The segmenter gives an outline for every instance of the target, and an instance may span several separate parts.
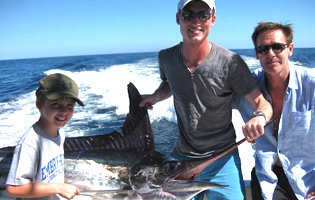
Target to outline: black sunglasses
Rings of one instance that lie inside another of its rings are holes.
[[[202,21],[206,21],[211,18],[211,14],[210,11],[201,11],[197,13],[196,13],[192,11],[188,10],[186,11],[182,11],[181,14],[183,20],[187,21],[191,21],[195,19],[197,15],[201,22]]]
[[[262,45],[256,48],[258,54],[263,54],[263,55],[268,53],[270,48],[272,48],[272,50],[276,53],[281,53],[284,49],[288,47],[288,45],[283,43],[273,43],[275,44],[267,45]]]

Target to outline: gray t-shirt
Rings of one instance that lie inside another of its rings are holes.
[[[23,136],[15,148],[14,154],[9,173],[6,185],[23,185],[27,184],[31,182],[44,183],[64,183],[64,151],[63,147],[65,136],[59,133],[59,136],[55,138],[51,138],[46,135],[40,131],[35,123]],[[40,200],[60,200],[59,196],[55,195],[52,195],[47,197],[35,198],[33,199]]]
[[[234,144],[236,136],[232,121],[232,110],[231,106],[234,91],[244,96],[248,94],[258,86],[246,64],[240,56],[213,43],[212,49],[210,53],[203,62],[192,71],[188,70],[183,61],[181,53],[182,42],[180,44],[168,49],[163,50],[159,52],[159,57],[160,75],[162,80],[167,80],[170,86],[172,94],[174,98],[174,104],[178,121],[179,133],[177,143],[174,150],[177,154],[195,158],[201,158],[215,155]]]

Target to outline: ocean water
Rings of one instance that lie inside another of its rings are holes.
[[[79,97],[85,103],[85,107],[76,106],[73,117],[69,123],[62,130],[69,137],[103,134],[109,133],[116,129],[119,132],[129,108],[129,101],[127,91],[127,86],[130,81],[136,86],[141,94],[151,94],[158,87],[160,82],[157,57],[158,53],[152,53],[115,54],[107,55],[96,55],[65,57],[30,59],[0,61],[0,147],[15,145],[19,139],[30,126],[37,121],[39,117],[39,113],[35,105],[35,91],[38,85],[38,80],[46,75],[59,72],[71,77],[79,86]],[[168,99],[155,105],[154,109],[149,111],[149,114],[152,125],[157,150],[166,154],[171,152],[175,143],[177,136],[177,130],[176,117],[173,105],[173,98]],[[311,68],[315,67],[315,48],[296,48],[290,60],[297,65]],[[241,154],[243,175],[245,180],[250,180],[250,172],[254,164],[253,154],[254,152],[250,144],[244,142],[239,149]],[[260,67],[259,61],[255,59],[255,54],[253,49],[232,50],[241,55],[252,71]],[[233,110],[233,121],[237,134],[237,141],[243,138],[241,127],[244,123],[238,112]]]

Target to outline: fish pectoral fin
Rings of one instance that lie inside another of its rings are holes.
[[[208,182],[196,181],[172,181],[172,182],[165,184],[162,189],[164,191],[172,194],[178,198],[183,199],[190,199],[201,192],[208,189],[215,188],[220,188],[227,187],[229,186],[221,185],[217,184]]]

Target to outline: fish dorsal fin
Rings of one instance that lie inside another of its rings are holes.
[[[131,83],[129,83],[128,86],[129,102],[130,100],[129,112],[126,117],[123,125],[121,128],[122,132],[115,131],[111,133],[101,135],[87,136],[71,138],[66,138],[64,147],[65,151],[78,150],[139,150],[154,149],[154,141],[152,132],[152,128],[150,122],[147,110],[145,107],[139,107],[139,105],[142,100],[142,98],[136,87]]]

